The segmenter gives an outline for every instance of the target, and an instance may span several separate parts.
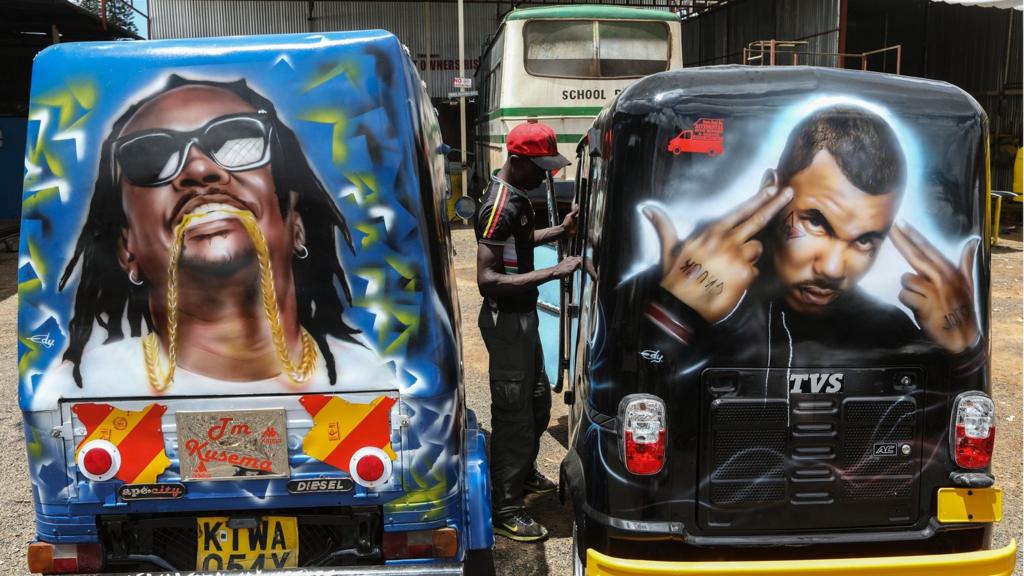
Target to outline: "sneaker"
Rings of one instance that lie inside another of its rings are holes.
[[[524,481],[523,486],[524,492],[536,494],[547,494],[557,491],[557,485],[543,475],[538,471],[535,468]]]
[[[549,535],[547,529],[533,519],[523,509],[503,518],[497,519],[493,528],[495,533],[519,542],[535,542],[543,540]]]

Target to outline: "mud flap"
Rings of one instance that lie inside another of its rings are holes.
[[[472,410],[467,410],[467,427],[465,432],[466,494],[466,522],[468,537],[468,550],[490,549],[494,542],[492,526],[491,497],[488,460],[485,449],[485,436],[479,428],[475,414]]]

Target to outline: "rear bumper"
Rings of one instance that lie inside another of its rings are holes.
[[[688,575],[721,576],[949,576],[1010,576],[1014,569],[1016,558],[1016,541],[1003,548],[962,553],[908,556],[805,560],[724,562],[668,562],[624,559],[606,556],[590,548],[587,553],[587,576]]]
[[[276,570],[271,573],[275,576],[422,576],[460,576],[464,574],[462,565],[447,563],[433,563],[399,566],[367,566],[336,568],[298,569]],[[188,576],[216,576],[272,574],[268,572],[227,572],[223,571],[215,572],[206,572],[188,571]],[[150,576],[181,576],[181,572],[168,572],[164,573],[151,571],[144,573]],[[120,576],[138,576],[138,572],[120,574]]]

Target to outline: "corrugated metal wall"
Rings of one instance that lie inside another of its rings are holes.
[[[149,0],[152,39],[205,37],[228,35],[316,32],[370,29],[384,29],[393,32],[406,44],[418,65],[432,97],[442,98],[452,91],[452,81],[458,70],[457,4],[452,2],[430,2],[420,1],[398,2],[317,1],[312,3],[280,0]],[[509,2],[487,3],[468,3],[464,4],[466,75],[473,76],[483,45],[495,31],[503,16],[513,5]],[[670,5],[672,0],[621,0],[613,3],[623,5]],[[565,0],[563,4],[586,3],[586,0]],[[531,6],[530,2],[519,2],[518,7]]]
[[[808,52],[833,53],[838,52],[839,12],[839,0],[739,0],[686,21],[683,25],[684,66],[695,66],[734,63],[742,63],[742,50],[751,42],[762,40],[805,40],[809,42]],[[820,57],[809,62],[802,58],[801,63],[832,65],[832,58]]]
[[[924,76],[945,80],[957,85],[974,96],[989,116],[992,139],[992,188],[1002,190],[1012,190],[1012,173],[1014,146],[1021,146],[1023,113],[1022,106],[1022,29],[1020,13],[1008,10],[935,4],[927,7],[927,38],[924,57]]]

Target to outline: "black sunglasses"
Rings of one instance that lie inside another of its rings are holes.
[[[254,113],[243,113],[227,115],[215,118],[199,129],[189,132],[182,132],[165,129],[151,129],[130,134],[114,141],[112,148],[114,183],[119,180],[118,170],[131,183],[138,186],[157,186],[169,183],[179,175],[185,164],[191,146],[195,145],[217,164],[223,168],[233,172],[254,169],[270,162],[270,140],[272,129],[268,112],[261,110]]]

